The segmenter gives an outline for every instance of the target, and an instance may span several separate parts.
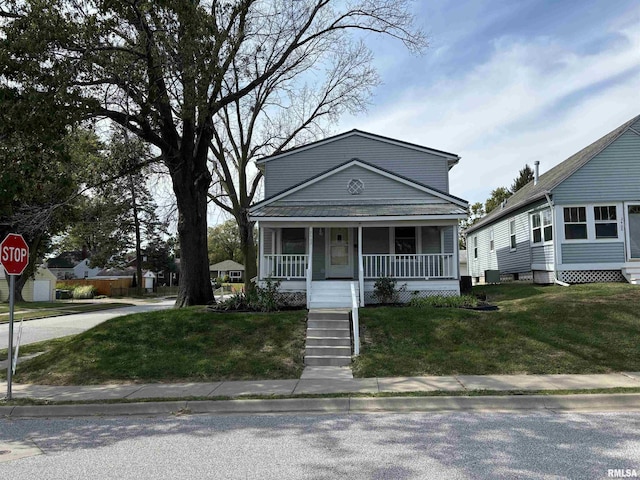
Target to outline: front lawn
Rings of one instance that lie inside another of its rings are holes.
[[[260,314],[211,313],[199,306],[184,309],[142,313],[115,318],[76,336],[53,342],[49,348],[46,341],[39,345],[48,352],[18,365],[15,382],[64,385],[138,381],[142,382],[201,381],[299,378],[303,368],[306,311],[296,311]]]
[[[485,293],[488,301],[498,306],[499,311],[485,312],[451,308],[380,307],[364,308],[359,312],[363,337],[361,355],[354,361],[354,375],[361,377],[474,374],[505,374],[600,373],[624,371],[640,371],[640,287],[626,284],[596,284],[565,287],[516,283],[474,287],[474,294]]]

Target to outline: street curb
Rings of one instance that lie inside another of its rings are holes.
[[[640,394],[588,394],[554,395],[416,397],[395,397],[373,398],[359,397],[280,399],[257,400],[183,401],[95,404],[16,406],[0,406],[0,416],[15,418],[151,415],[196,414],[229,415],[236,414],[337,413],[355,413],[395,412],[399,413],[420,412],[432,413],[458,411],[473,412],[516,412],[533,411],[564,412],[605,412],[640,411]]]

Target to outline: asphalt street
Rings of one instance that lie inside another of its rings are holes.
[[[149,303],[109,310],[38,319],[23,322],[23,329],[21,341],[21,345],[24,345],[41,341],[80,333],[114,317],[141,312],[171,308],[175,300],[165,300],[157,303]],[[8,349],[8,336],[9,324],[0,324],[0,349]],[[14,338],[17,338],[19,322],[14,324]]]
[[[537,413],[521,414],[455,413],[451,414],[412,414],[209,416],[192,415],[150,418],[128,417],[110,418],[37,419],[0,420],[0,478],[13,480],[56,479],[288,479],[348,478],[352,479],[466,479],[489,478],[546,479],[557,478],[588,479],[609,478],[609,470],[640,470],[640,413],[578,414]],[[11,460],[10,449],[26,457]]]

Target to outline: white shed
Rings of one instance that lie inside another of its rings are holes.
[[[55,293],[57,277],[47,268],[43,267],[39,267],[36,271],[33,278],[29,278],[26,282],[23,288],[22,293],[24,300],[29,302],[50,301],[55,300]],[[6,278],[4,269],[0,265],[0,301],[7,301],[9,297],[9,286]]]

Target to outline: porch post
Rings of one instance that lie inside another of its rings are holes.
[[[359,302],[361,307],[364,307],[364,281],[363,258],[363,236],[362,225],[358,225],[358,270],[359,292]]]
[[[308,232],[308,247],[307,272],[306,285],[307,283],[306,293],[307,309],[311,308],[310,307],[311,300],[312,280],[312,271],[313,263],[312,265],[313,257],[313,228],[314,227],[310,226]]]
[[[459,263],[459,253],[458,230],[458,224],[455,224],[453,230],[453,266],[455,274],[456,279],[460,280]]]
[[[259,247],[258,270],[258,282],[264,278],[264,229],[262,225],[258,221],[259,237]]]

